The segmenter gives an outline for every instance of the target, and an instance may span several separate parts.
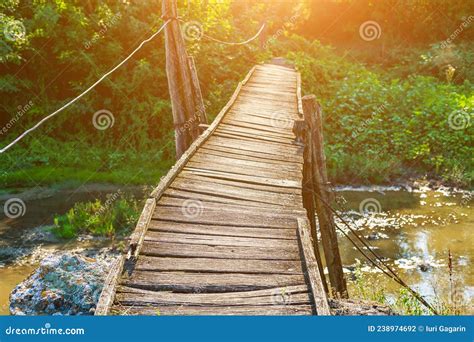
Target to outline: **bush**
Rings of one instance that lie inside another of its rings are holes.
[[[59,237],[68,239],[75,237],[79,234],[91,234],[97,236],[113,237],[117,235],[122,235],[128,233],[136,224],[138,220],[140,211],[140,202],[134,199],[117,196],[123,196],[118,193],[109,196],[104,203],[98,199],[93,202],[78,203],[65,214],[56,216],[54,220],[55,227],[52,231]]]
[[[304,92],[316,94],[323,106],[324,125],[329,173],[334,182],[388,183],[399,177],[415,174],[441,178],[448,182],[466,186],[472,184],[473,154],[473,128],[470,123],[474,110],[474,85],[466,79],[460,84],[432,76],[414,75],[397,78],[391,73],[381,73],[378,68],[369,69],[363,65],[339,56],[330,48],[315,42],[311,43],[295,36],[287,45],[289,59],[293,60],[301,72]]]

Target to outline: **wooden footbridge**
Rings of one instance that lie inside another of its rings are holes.
[[[142,315],[326,315],[330,314],[325,286],[316,259],[311,236],[311,225],[304,204],[303,184],[304,172],[304,148],[293,132],[294,122],[302,119],[302,105],[299,74],[292,68],[269,64],[255,66],[238,86],[232,97],[213,122],[198,138],[163,179],[147,201],[136,229],[132,235],[128,255],[123,255],[111,271],[95,314]]]

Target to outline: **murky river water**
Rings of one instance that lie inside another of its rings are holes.
[[[354,226],[358,228],[358,233],[368,239],[375,252],[386,260],[387,264],[395,270],[404,281],[419,292],[432,303],[444,303],[454,305],[463,312],[473,313],[474,287],[474,271],[472,264],[474,253],[473,235],[474,231],[474,211],[472,198],[466,195],[432,191],[408,192],[404,191],[370,192],[352,192],[339,192],[347,202],[343,206],[347,209],[343,217]],[[340,245],[344,266],[350,269],[358,268],[363,271],[366,283],[380,289],[384,288],[393,301],[399,292],[400,286],[377,270],[360,254],[346,238],[339,237]],[[354,282],[349,282],[349,289],[352,294],[358,293]],[[451,277],[449,266],[449,254],[451,254]],[[354,280],[354,273],[347,275]]]
[[[393,267],[408,284],[418,290],[432,302],[437,300],[456,301],[469,313],[474,299],[474,271],[471,264],[474,254],[474,245],[472,241],[474,225],[474,215],[473,200],[464,195],[428,190],[415,192],[401,191],[376,192],[372,191],[352,191],[338,191],[339,200],[342,216],[362,235],[368,238],[376,253],[385,258],[387,263]],[[26,214],[22,217],[12,220],[1,216],[0,223],[0,314],[8,314],[8,297],[12,289],[32,272],[36,265],[35,257],[31,263],[31,253],[42,256],[47,249],[66,249],[81,246],[81,243],[68,244],[49,241],[47,235],[28,243],[26,237],[35,233],[34,227],[51,224],[55,213],[64,213],[77,201],[91,200],[97,197],[103,198],[114,190],[71,193],[57,192],[46,198],[28,201]],[[349,279],[354,279],[354,269],[361,270],[367,283],[377,284],[378,288],[384,288],[389,297],[395,298],[399,292],[399,286],[391,280],[375,270],[342,235],[339,239],[343,263]],[[448,265],[448,250],[452,256],[452,281],[450,281]],[[349,292],[354,296],[358,293],[354,282],[349,282]]]

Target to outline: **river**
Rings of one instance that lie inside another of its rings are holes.
[[[372,247],[407,283],[418,291],[432,303],[443,301],[448,303],[454,301],[461,307],[463,312],[471,313],[474,296],[474,273],[471,263],[474,256],[474,245],[472,241],[472,231],[474,227],[474,217],[473,200],[464,193],[452,193],[446,190],[436,191],[425,188],[414,191],[397,190],[393,188],[349,188],[339,188],[337,195],[340,214],[359,234],[368,238]],[[0,314],[8,314],[8,297],[13,288],[30,274],[42,257],[54,251],[88,247],[95,244],[106,245],[107,241],[84,240],[80,241],[58,242],[37,226],[52,225],[54,214],[65,212],[77,202],[102,198],[117,190],[113,187],[100,187],[83,191],[72,191],[66,190],[46,191],[46,195],[27,200],[25,215],[13,220],[3,216],[0,222]],[[371,297],[366,288],[375,288],[382,291],[388,302],[395,302],[400,290],[398,285],[371,266],[346,238],[340,234],[339,242],[351,297]],[[452,257],[451,278],[448,266],[449,252]],[[363,285],[355,280],[358,273],[362,274]],[[138,197],[141,190],[131,189]],[[338,225],[344,228],[344,224],[339,221]]]

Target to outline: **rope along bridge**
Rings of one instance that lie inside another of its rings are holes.
[[[191,146],[163,179],[147,201],[136,229],[131,236],[129,255],[123,255],[111,271],[95,314],[138,314],[191,315],[200,314],[289,315],[329,314],[328,302],[314,253],[309,221],[303,203],[302,187],[303,181],[304,148],[295,142],[292,123],[300,118],[299,76],[295,70],[276,65],[266,64],[256,66],[239,85],[228,103],[209,127]]]

